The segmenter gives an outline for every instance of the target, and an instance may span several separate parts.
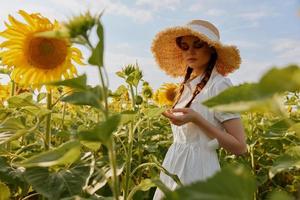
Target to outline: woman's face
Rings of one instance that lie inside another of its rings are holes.
[[[198,37],[194,36],[190,35],[192,36],[183,36],[181,40],[178,45],[180,48],[182,52],[183,58],[185,62],[186,65],[189,66],[195,70],[200,70],[207,66],[208,63],[211,57],[212,51],[212,50],[208,45],[206,42],[201,41]]]

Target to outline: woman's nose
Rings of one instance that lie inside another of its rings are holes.
[[[193,55],[195,52],[195,51],[194,47],[190,47],[188,50],[188,53]]]

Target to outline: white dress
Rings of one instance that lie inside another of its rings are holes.
[[[170,172],[178,175],[179,178],[184,185],[197,181],[206,179],[211,176],[220,169],[220,166],[216,150],[219,146],[216,139],[210,139],[199,127],[192,123],[188,123],[181,126],[171,125],[173,136],[173,143],[169,148],[167,152],[162,165]],[[193,101],[190,107],[202,115],[201,116],[220,129],[224,130],[221,124],[221,122],[234,118],[240,118],[240,114],[236,113],[222,112],[216,112],[201,104],[205,100],[218,94],[225,89],[232,86],[232,81],[228,78],[223,76],[216,71],[214,67],[210,78],[206,85]],[[203,75],[201,75],[185,84],[183,93],[175,108],[183,108],[191,98],[196,85],[201,81]],[[161,181],[172,190],[176,189],[177,185],[169,176],[161,172],[160,177]],[[153,200],[160,200],[163,196],[163,194],[159,188],[157,188],[154,195]]]

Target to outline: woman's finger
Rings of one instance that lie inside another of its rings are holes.
[[[172,109],[172,112],[178,112],[187,113],[188,111],[188,109],[186,108],[176,108]]]

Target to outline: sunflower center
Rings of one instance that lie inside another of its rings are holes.
[[[51,69],[55,68],[60,65],[65,61],[67,54],[68,49],[67,48],[67,42],[63,40],[50,38],[34,37],[36,38],[32,38],[29,42],[28,49],[27,54],[28,52],[28,60],[31,65],[37,68],[44,69]]]
[[[173,101],[176,95],[176,93],[175,89],[168,89],[166,92],[166,97],[169,101]]]

